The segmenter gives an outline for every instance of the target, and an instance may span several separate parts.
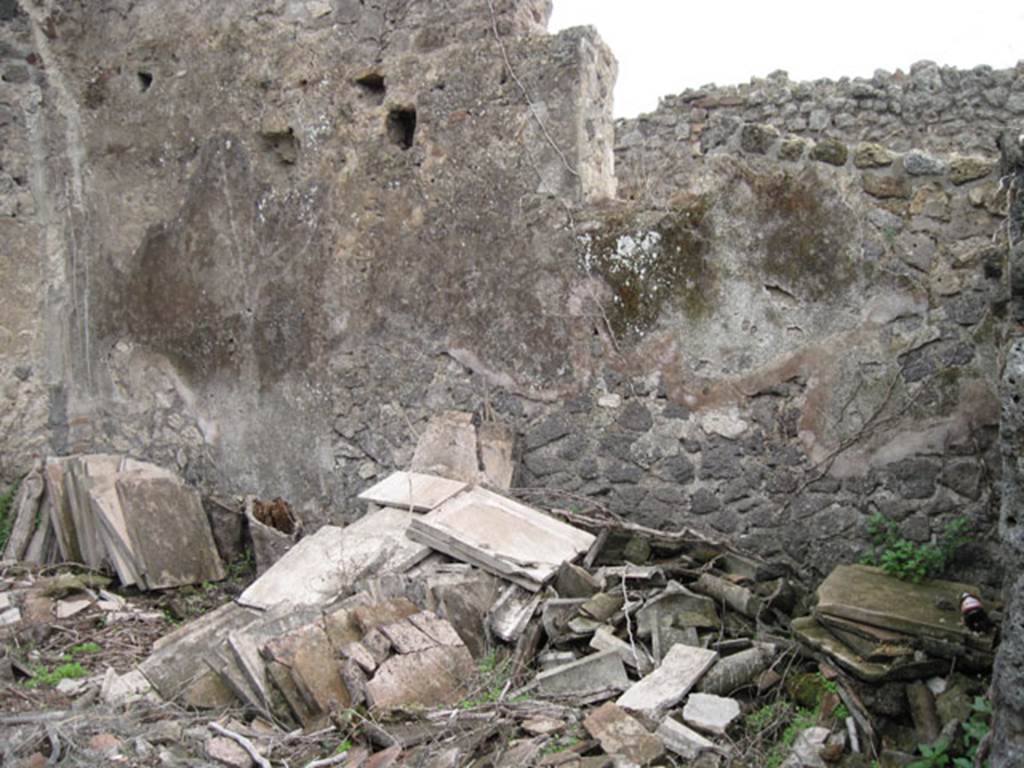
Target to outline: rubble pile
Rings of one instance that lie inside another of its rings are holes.
[[[470,421],[447,413],[420,439],[413,470],[395,472],[361,494],[367,512],[350,526],[327,526],[299,540],[232,601],[156,640],[149,656],[127,675],[108,674],[102,684],[136,699],[146,696],[205,710],[233,707],[242,719],[215,721],[206,737],[207,758],[231,765],[267,764],[286,734],[339,734],[348,750],[310,765],[493,766],[757,765],[767,757],[753,748],[759,727],[774,740],[800,706],[807,716],[772,763],[788,767],[895,765],[920,744],[955,738],[971,714],[961,705],[976,685],[960,672],[990,669],[996,632],[969,630],[959,618],[960,596],[978,588],[951,582],[905,583],[867,566],[839,566],[812,596],[787,566],[759,560],[696,531],[663,532],[636,526],[611,516],[552,509],[547,513],[508,494],[509,472],[481,470],[478,433]],[[70,478],[68,496],[84,492],[94,507],[114,489],[125,510],[129,484],[168,478],[121,462],[106,483],[88,482],[90,461],[73,459],[59,465]],[[156,584],[147,560],[133,556],[135,586]],[[492,458],[512,456],[490,436]],[[425,471],[441,465],[449,477]]]

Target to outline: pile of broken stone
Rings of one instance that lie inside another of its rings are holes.
[[[741,718],[773,691],[786,688],[799,666],[819,661],[842,718],[821,713],[821,725],[799,734],[783,766],[821,766],[824,760],[867,766],[888,747],[871,712],[870,687],[911,680],[910,711],[920,742],[954,734],[964,718],[936,716],[935,677],[953,669],[989,669],[995,638],[969,631],[959,620],[958,595],[977,588],[950,582],[904,583],[865,566],[841,566],[819,587],[813,614],[803,617],[809,597],[789,569],[756,559],[695,531],[667,533],[565,510],[542,511],[509,496],[511,449],[500,442],[480,446],[481,432],[459,413],[436,418],[418,446],[412,470],[395,472],[361,494],[368,512],[350,526],[326,526],[298,541],[235,600],[157,640],[150,656],[117,687],[134,697],[155,696],[194,708],[242,707],[250,720],[216,724],[205,749],[212,760],[267,765],[278,733],[335,730],[359,743],[317,765],[500,766],[705,765],[744,764],[733,738]],[[142,556],[131,574],[137,587],[159,582]],[[121,519],[133,519],[131,496],[121,493]],[[140,468],[121,463],[116,468],[138,484]],[[498,663],[505,672],[497,681],[486,673]],[[212,550],[209,531],[195,539]],[[146,469],[147,482],[165,479]],[[157,506],[156,495],[136,494]],[[108,689],[120,681],[108,674]]]

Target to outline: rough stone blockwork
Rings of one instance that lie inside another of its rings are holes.
[[[545,35],[549,0],[171,2],[73,3],[0,3],[0,288],[2,476],[13,480],[33,452],[119,451],[172,466],[205,488],[289,498],[312,527],[354,515],[353,497],[392,469],[408,467],[413,435],[438,409],[457,408],[498,414],[514,423],[523,440],[518,485],[533,487],[544,504],[593,500],[641,524],[705,526],[762,552],[825,573],[834,563],[855,561],[866,546],[865,520],[876,510],[894,518],[912,541],[929,542],[961,513],[991,531],[999,503],[999,363],[1010,299],[995,135],[1021,116],[1024,70],[955,72],[920,64],[908,76],[798,85],[781,78],[672,97],[654,114],[614,125],[609,114],[615,59],[591,29]],[[956,564],[961,579],[999,583],[995,549],[981,539]]]

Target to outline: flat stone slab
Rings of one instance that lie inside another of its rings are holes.
[[[695,760],[702,752],[716,750],[716,745],[705,737],[671,717],[666,717],[660,724],[656,731],[656,735],[660,738],[666,748],[687,760]]]
[[[730,725],[740,717],[741,712],[739,703],[734,699],[711,694],[699,693],[692,693],[688,698],[683,710],[683,719],[685,723],[703,732],[724,736]]]
[[[874,683],[888,680],[911,679],[939,674],[949,666],[949,662],[943,659],[929,658],[923,661],[915,661],[913,657],[901,657],[885,663],[867,661],[839,639],[812,617],[801,617],[792,621],[790,629],[796,638],[807,645],[828,655],[836,664],[862,680]]]
[[[198,492],[175,479],[163,477],[149,477],[131,474],[120,477],[116,483],[118,498],[125,517],[131,544],[147,587],[157,589],[188,584],[222,580],[226,576]]]
[[[598,629],[591,638],[590,647],[595,650],[600,651],[615,650],[626,665],[638,670],[641,675],[645,675],[652,671],[654,667],[653,662],[644,647],[638,643],[634,646],[614,635],[610,628],[602,626]]]
[[[610,650],[588,656],[570,663],[539,673],[535,679],[536,691],[539,696],[552,698],[571,697],[581,704],[594,702],[609,698],[629,688],[629,680],[620,657],[616,651]]]
[[[525,505],[483,488],[475,487],[450,499],[425,516],[413,520],[409,527],[408,536],[464,562],[468,562],[535,592],[553,578],[560,566],[588,550],[595,539],[593,535],[557,520]]]
[[[372,502],[387,507],[395,507],[402,510],[424,512],[431,510],[468,486],[465,482],[422,473],[397,471],[359,495],[359,499]]]
[[[374,575],[405,571],[430,554],[429,547],[410,541],[405,535],[413,515],[403,510],[385,507],[370,513],[348,527],[325,526],[312,535],[302,539],[242,593],[238,600],[240,604],[264,610],[285,603],[296,605],[323,605],[333,600],[361,579]]]
[[[816,612],[867,624],[911,635],[925,635],[983,650],[991,650],[993,640],[972,633],[961,623],[959,609],[960,595],[964,592],[979,594],[978,586],[942,580],[928,580],[916,584],[887,575],[881,569],[859,565],[842,565],[835,568],[817,590],[818,602]]]
[[[583,721],[584,728],[600,743],[602,748],[607,754],[621,757],[634,765],[647,765],[662,756],[665,750],[661,740],[651,733],[637,720],[615,704],[608,702],[589,714]]]
[[[309,728],[321,728],[330,712],[348,707],[351,702],[350,694],[341,677],[334,653],[321,620],[268,642],[262,652],[263,657],[288,668],[293,683],[309,709],[309,717],[303,721],[303,726]]]
[[[371,706],[378,709],[403,708],[428,708],[453,705],[470,694],[476,684],[477,672],[472,657],[465,646],[439,646],[407,654],[393,656],[381,664],[373,678],[366,684],[366,693]]]
[[[677,644],[668,651],[658,668],[631,686],[615,703],[626,709],[643,714],[656,721],[687,694],[716,660],[718,656],[716,651]]]

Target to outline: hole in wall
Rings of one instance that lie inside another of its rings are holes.
[[[377,72],[369,72],[355,79],[355,83],[360,90],[362,96],[377,105],[382,104],[386,93],[386,86],[384,76]]]
[[[413,145],[416,123],[416,110],[411,108],[398,108],[390,110],[387,119],[387,130],[390,141],[404,150],[410,149]]]
[[[137,72],[137,78],[140,92],[144,93],[150,89],[154,79],[152,73],[141,70]]]

